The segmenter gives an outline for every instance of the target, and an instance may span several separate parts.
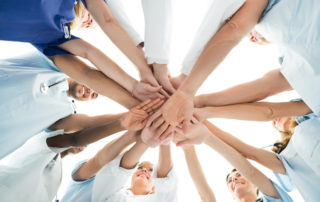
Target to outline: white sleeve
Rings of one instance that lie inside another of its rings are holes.
[[[95,177],[92,193],[92,201],[103,201],[107,199],[114,194],[122,189],[127,181],[131,176],[135,170],[135,168],[128,170],[130,169],[125,169],[121,167],[120,166],[120,162],[123,156],[123,154],[122,154],[108,164],[103,167],[97,174]]]
[[[190,48],[183,62],[183,67],[181,70],[181,72],[187,75],[191,72],[193,67],[198,59],[203,50],[209,41],[224,24],[243,4],[246,0],[213,0],[213,1],[206,15],[197,32]]]
[[[169,62],[170,51],[172,31],[172,0],[142,0],[142,6],[144,14],[145,22],[145,56],[149,65],[154,63],[161,64],[168,64]]]
[[[133,27],[131,22],[128,17],[122,4],[121,0],[105,0],[106,3],[111,11],[113,16],[115,17],[118,22],[128,34],[137,46],[138,45],[143,41],[143,40],[138,33]]]
[[[157,195],[157,202],[163,202],[168,201],[172,202],[176,201],[177,195],[177,188],[178,180],[174,170],[174,168],[172,168],[166,177],[162,178],[153,178],[153,182],[155,187],[155,192]],[[157,171],[155,170],[154,172],[156,173]]]

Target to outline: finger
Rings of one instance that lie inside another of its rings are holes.
[[[176,146],[192,145],[194,144],[194,143],[192,139],[186,139],[188,140],[184,140],[177,143]]]
[[[199,123],[199,121],[194,117],[196,116],[192,116],[191,121],[191,122],[195,124]]]
[[[173,133],[169,133],[171,134],[165,139],[161,142],[161,145],[169,145],[174,136],[174,132],[171,132]]]
[[[154,122],[152,126],[150,127],[155,130],[164,123],[164,119],[162,116],[155,121]]]
[[[165,98],[169,98],[170,97],[168,93],[163,89],[161,89],[160,92]]]
[[[169,127],[169,123],[165,122],[163,122],[160,127],[156,130],[156,132],[154,136],[155,139],[160,139],[161,141],[161,137],[165,134]]]
[[[162,88],[162,86],[160,86],[154,87],[150,85],[146,85],[145,88],[145,90],[151,92],[149,93],[154,93],[159,92]]]
[[[189,123],[191,122],[184,120],[182,124],[182,131],[185,132],[186,132],[190,124]]]
[[[150,108],[152,108],[152,106],[158,103],[159,101],[160,103],[160,99],[159,98],[152,101],[145,104],[142,108],[145,112],[146,111]]]
[[[164,84],[166,84],[162,86],[166,89],[165,90],[172,94],[176,91],[168,79],[167,82],[166,80]]]
[[[152,110],[155,110],[162,106],[164,102],[164,100],[159,100],[161,101],[152,106]]]
[[[171,125],[170,124],[168,128],[167,126],[167,128],[160,137],[160,140],[163,140],[167,138],[170,134],[174,132],[174,130],[175,126]]]
[[[165,96],[160,93],[159,93],[154,94],[158,97],[157,98],[163,99],[167,98]]]
[[[154,120],[161,116],[161,111],[159,110],[156,112],[148,118],[147,125],[147,127],[151,127],[150,126]]]
[[[174,131],[178,134],[184,135],[182,134],[184,134],[182,129],[177,127],[175,127]]]
[[[151,102],[151,99],[148,99],[142,102],[138,105],[136,107],[137,109],[141,109],[142,108],[146,105]]]

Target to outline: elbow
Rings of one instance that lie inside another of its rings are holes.
[[[267,122],[268,121],[272,120],[276,118],[275,115],[274,109],[270,106],[267,106],[264,112],[264,118]]]

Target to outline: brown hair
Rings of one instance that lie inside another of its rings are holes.
[[[78,2],[74,5],[74,9],[76,16],[74,20],[70,22],[70,29],[75,29],[80,23],[81,25],[81,18],[83,14],[83,13],[86,9],[82,2]]]
[[[226,177],[226,182],[228,186],[228,178],[230,174],[237,171],[237,170],[238,169],[234,168],[231,170],[232,171],[228,173]],[[257,197],[259,194],[259,190],[257,187],[256,192]]]
[[[289,130],[285,132],[283,132],[279,131],[281,135],[281,140],[276,142],[273,146],[272,151],[279,154],[280,153],[285,149],[289,142],[294,132],[295,127],[298,125],[298,124],[295,118],[291,118],[290,121],[289,126]]]

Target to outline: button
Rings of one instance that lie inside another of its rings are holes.
[[[48,88],[49,88],[47,84],[43,83],[41,83],[40,86],[40,92],[44,94],[46,94],[48,92]]]

